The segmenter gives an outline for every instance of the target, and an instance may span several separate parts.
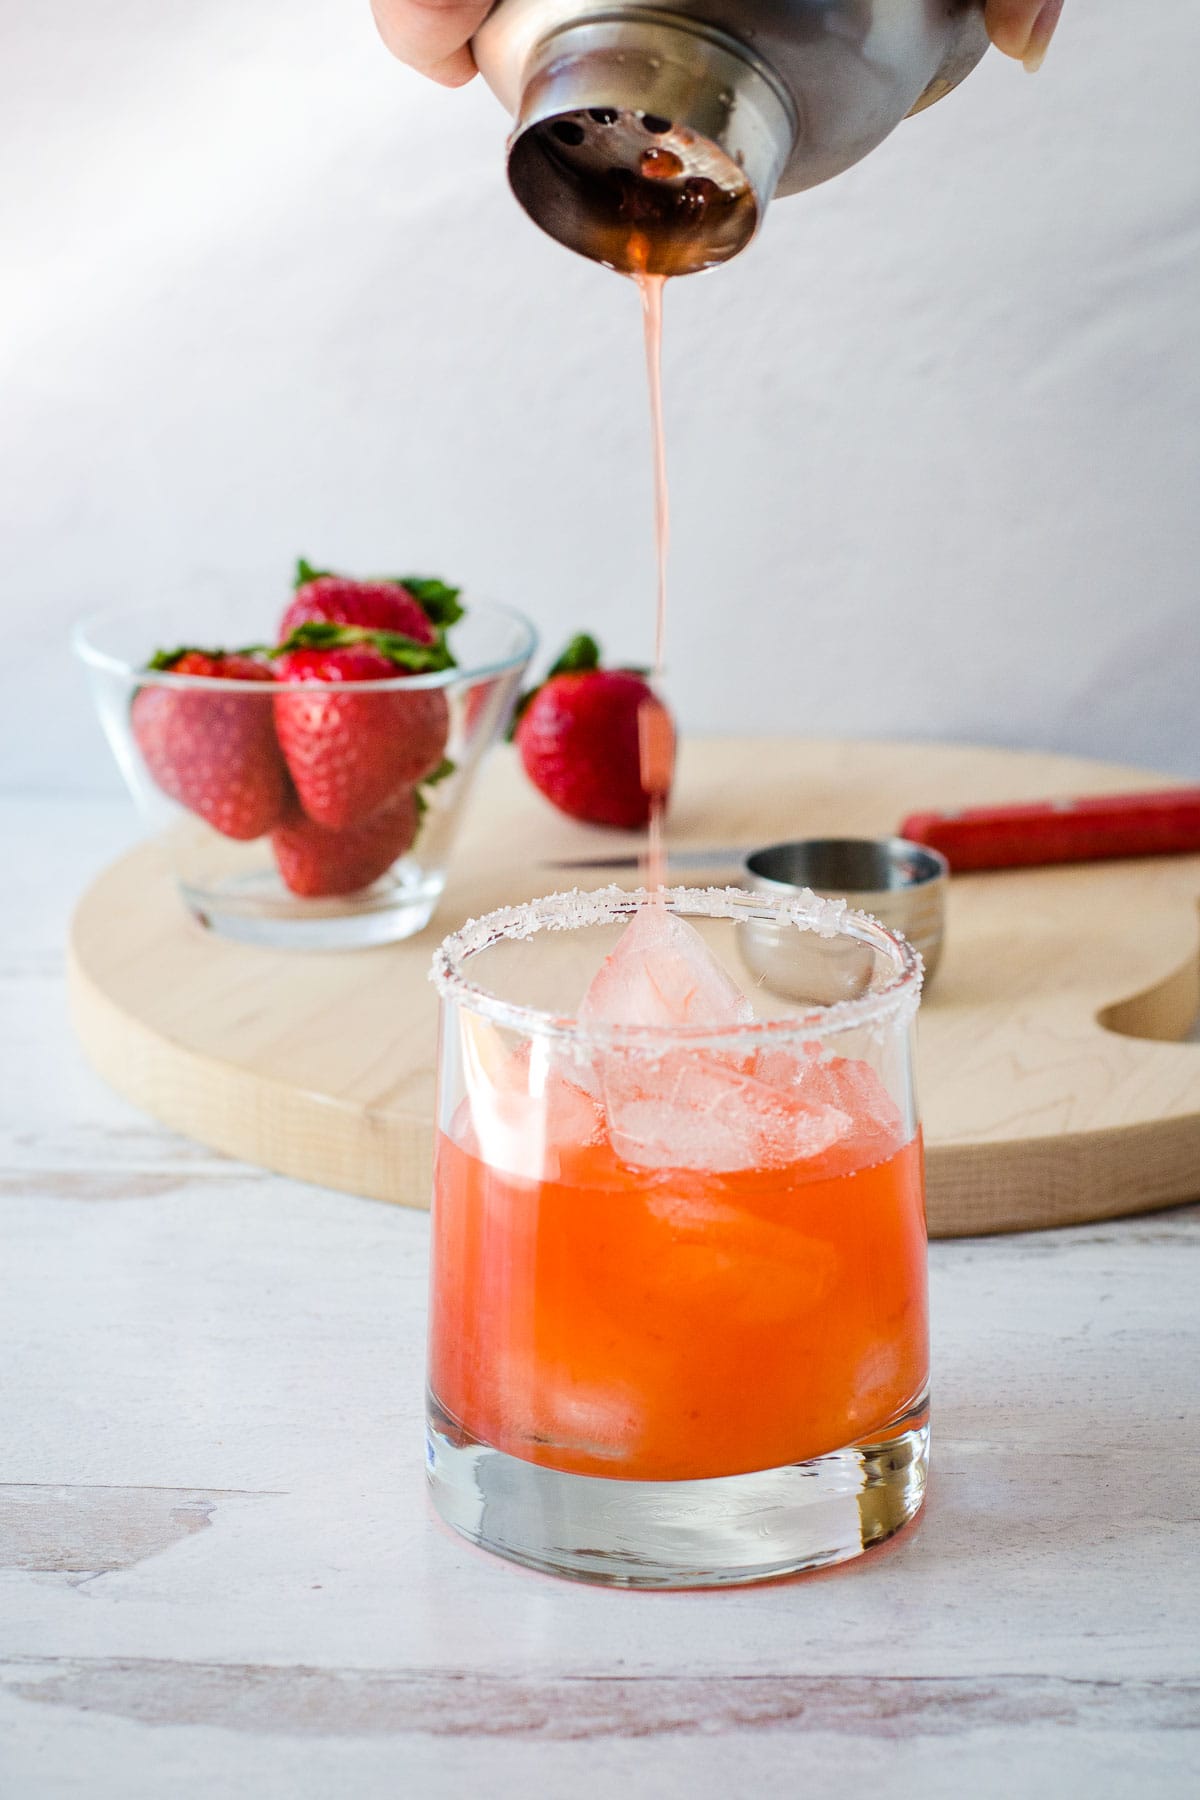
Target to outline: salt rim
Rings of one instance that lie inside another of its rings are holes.
[[[598,890],[569,889],[470,919],[436,949],[428,976],[443,1000],[452,1000],[497,1024],[581,1047],[659,1047],[672,1043],[728,1045],[736,1040],[789,1037],[802,1030],[825,1036],[860,1027],[884,1024],[916,1016],[924,977],[924,962],[914,945],[870,915],[850,908],[845,899],[830,899],[803,888],[794,894],[774,896],[733,887],[626,889],[614,884]],[[506,1001],[463,973],[465,962],[502,939],[526,941],[544,930],[561,931],[610,922],[661,897],[672,911],[687,916],[785,922],[828,939],[845,934],[899,960],[899,972],[887,985],[860,996],[785,1017],[720,1027],[581,1024],[576,1018]]]

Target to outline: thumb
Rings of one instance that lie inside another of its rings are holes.
[[[986,0],[986,23],[993,42],[1003,53],[1022,61],[1027,71],[1032,73],[1041,67],[1060,18],[1065,0]]]

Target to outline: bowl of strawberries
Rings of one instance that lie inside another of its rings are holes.
[[[458,589],[430,576],[355,580],[300,562],[291,598],[273,607],[236,598],[115,608],[81,623],[74,634],[106,735],[148,829],[163,843],[187,907],[203,926],[225,936],[275,947],[350,948],[396,941],[424,929],[440,899],[462,806],[484,757],[508,725],[536,640],[532,626],[517,612],[495,604],[464,604]]]

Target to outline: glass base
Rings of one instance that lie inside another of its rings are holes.
[[[890,1539],[917,1515],[925,1495],[929,1439],[928,1404],[924,1400],[900,1421],[885,1441],[856,1444],[803,1463],[725,1478],[670,1482],[623,1481],[560,1473],[476,1443],[456,1442],[433,1421],[427,1426],[427,1474],[434,1504],[444,1521],[479,1547],[546,1573],[617,1587],[688,1588],[760,1582],[850,1560]]]
[[[222,937],[269,948],[305,950],[339,950],[373,947],[403,940],[423,930],[432,917],[445,885],[442,873],[400,872],[358,895],[324,900],[299,900],[287,894],[275,877],[266,875],[204,888],[180,880],[180,891],[189,911],[202,927]]]

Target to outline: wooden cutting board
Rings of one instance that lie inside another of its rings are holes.
[[[540,800],[504,749],[480,778],[440,915],[423,935],[404,944],[350,954],[275,953],[216,940],[190,921],[154,846],[140,848],[109,867],[83,898],[71,927],[70,976],[74,1023],[87,1056],[115,1088],[165,1123],[220,1150],[293,1176],[368,1196],[425,1207],[430,1185],[436,1002],[425,975],[435,942],[469,916],[564,885],[637,884],[635,872],[565,874],[546,865],[559,858],[626,854],[637,840],[571,824]],[[946,958],[922,1008],[919,1059],[927,1145],[931,1232],[947,1237],[1059,1225],[1138,1212],[1200,1197],[1200,1045],[1180,1042],[1200,1012],[1200,856],[962,877],[951,883]],[[674,849],[763,844],[797,836],[887,834],[909,810],[1171,785],[1142,771],[1059,757],[938,745],[693,739],[683,752],[670,838]]]

